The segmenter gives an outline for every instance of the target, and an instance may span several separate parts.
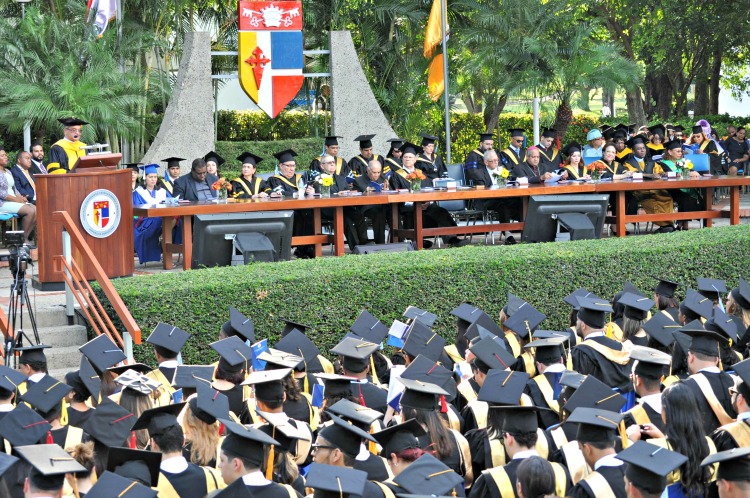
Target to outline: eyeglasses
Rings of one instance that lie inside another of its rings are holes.
[[[280,166],[287,167],[296,167],[296,163],[294,162],[290,162],[292,163],[281,163]]]
[[[328,445],[312,444],[312,451],[316,451],[322,449],[327,449],[331,451],[332,451],[338,447]]]
[[[484,160],[485,164],[494,164],[499,163],[499,160],[497,159],[490,159],[488,160]]]

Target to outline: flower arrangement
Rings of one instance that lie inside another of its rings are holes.
[[[212,190],[224,190],[231,191],[232,189],[231,182],[226,180],[223,176],[222,178],[220,178],[211,185]]]
[[[499,167],[501,168],[496,168],[492,173],[493,175],[501,178],[506,179],[510,176],[510,171],[503,167]]]
[[[421,181],[426,179],[426,177],[423,172],[419,169],[415,169],[412,173],[407,174],[405,178],[410,181],[416,180],[420,180]]]
[[[601,161],[595,161],[588,165],[588,171],[592,173],[594,172],[598,172],[600,173],[604,171],[607,167],[605,163]]]
[[[318,176],[316,180],[321,186],[328,187],[332,186],[334,184],[334,180],[332,175],[323,173]]]
[[[694,165],[693,164],[689,159],[684,159],[684,158],[677,161],[676,166],[682,170],[693,170]]]

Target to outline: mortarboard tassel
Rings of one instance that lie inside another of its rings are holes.
[[[364,399],[361,387],[361,383],[358,383],[359,393],[359,401],[362,406],[366,407],[365,399]]]
[[[275,460],[275,445],[270,445],[268,456],[267,465],[265,476],[267,480],[271,481],[273,476],[273,472]],[[275,438],[275,426],[273,426],[271,438]]]
[[[132,449],[137,449],[136,436],[136,435],[135,431],[131,431],[131,434],[129,440],[129,448]]]
[[[441,395],[440,397],[441,413],[446,413],[448,412],[448,408],[446,400],[444,395]]]
[[[625,424],[624,420],[618,424],[618,430],[621,440],[623,450],[624,449],[628,448],[630,444],[630,442],[627,436]]]
[[[560,138],[561,137],[557,136],[556,141],[556,147],[559,151],[561,145]]]
[[[375,369],[374,358],[373,360],[373,355],[370,355],[370,365],[372,381],[373,384],[380,387],[380,383]]]
[[[225,427],[224,426],[221,422],[219,422],[218,431],[218,435],[221,436],[224,432]]]
[[[50,430],[47,433],[46,440],[46,444],[54,444],[54,441]]]
[[[368,450],[374,455],[379,455],[379,452],[377,448],[377,443],[372,441],[368,441]],[[371,424],[370,428],[369,433],[372,434],[376,432],[374,426]]]

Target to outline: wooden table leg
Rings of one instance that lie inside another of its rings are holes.
[[[423,249],[423,240],[422,233],[423,229],[422,206],[422,202],[414,202],[413,206],[414,210],[415,243],[416,250],[420,250]]]
[[[334,252],[337,257],[345,254],[344,241],[344,217],[343,206],[338,206],[334,208]]]
[[[174,265],[172,253],[168,248],[172,243],[172,231],[175,224],[174,218],[168,217],[162,218],[162,248],[163,268],[168,270],[173,269]]]
[[[392,203],[391,206],[392,213],[391,222],[392,223],[391,230],[391,242],[395,243],[399,242],[399,238],[396,231],[401,228],[400,224],[399,207],[399,203]]]
[[[183,217],[183,267],[185,271],[191,269],[192,259],[192,215],[187,215]]]
[[[704,193],[705,210],[709,211],[713,210],[713,194],[714,188],[707,188]],[[710,228],[713,224],[713,220],[710,218],[704,220],[705,224],[705,227]],[[732,193],[734,190],[730,188]],[[731,206],[730,208],[730,216],[731,214]],[[731,196],[730,198],[730,204],[731,202]]]
[[[625,207],[625,191],[618,191],[616,199],[616,210],[615,219],[616,235],[619,237],[626,237],[626,227],[625,218],[626,214]]]
[[[734,187],[730,187],[730,225],[735,225],[739,224],[740,220],[740,198],[741,186]]]
[[[321,212],[320,208],[313,208],[313,222],[314,234],[318,235],[322,234]],[[322,257],[322,243],[315,243],[314,253],[316,258]]]

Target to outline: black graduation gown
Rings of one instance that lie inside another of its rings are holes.
[[[173,487],[179,496],[184,498],[198,496],[205,496],[207,493],[206,477],[205,472],[202,467],[193,464],[188,461],[188,468],[183,472],[178,474],[174,473],[170,473],[163,470],[160,471]]]
[[[464,470],[462,466],[462,462],[463,458],[459,447],[455,437],[454,433],[449,431],[449,436],[451,447],[451,455],[439,460],[444,464],[459,475],[464,475]],[[419,443],[422,448],[427,448],[432,444],[429,433],[418,438]],[[470,464],[466,461],[466,467]]]
[[[648,417],[649,421],[652,425],[656,427],[663,433],[665,433],[665,425],[662,419],[662,415],[651,407],[648,403],[640,403],[640,405],[643,409]],[[629,412],[625,412],[623,420],[627,428],[636,423],[634,417]],[[642,435],[641,438],[646,440],[646,437]]]
[[[524,391],[532,399],[534,406],[546,408],[550,408],[541,391],[536,381],[531,378],[527,383]],[[559,423],[559,415],[553,411],[539,411],[538,418],[539,427],[545,429]],[[553,390],[554,395],[555,383],[558,383],[562,373],[543,373],[542,375],[546,378]],[[557,394],[559,395],[559,389]]]
[[[294,236],[313,235],[313,211],[310,209],[294,210],[293,231]],[[272,191],[280,186],[285,196],[291,198],[298,189],[297,187],[302,176],[301,174],[297,174],[291,179],[287,178],[280,174],[270,177],[267,181],[267,187]],[[311,244],[310,246],[302,246],[307,253],[307,255],[312,257],[314,248]]]
[[[618,387],[624,392],[628,392],[632,390],[632,384],[629,377],[632,369],[632,359],[627,365],[620,365],[610,361],[598,352],[591,348],[584,345],[586,341],[582,343],[572,348],[571,354],[573,365],[573,369],[584,375],[591,375],[612,388]],[[613,350],[622,351],[622,344],[605,336],[599,336],[588,340],[587,341],[594,341]]]
[[[484,428],[480,429],[473,429],[464,433],[467,440],[471,454],[473,474],[476,478],[481,475],[482,471],[486,470],[493,467],[492,451],[488,434],[487,429]],[[505,454],[505,460],[508,461],[508,457],[503,446],[503,451]]]
[[[541,164],[538,167],[534,168],[524,161],[513,167],[512,174],[517,178],[526,177],[529,184],[537,184],[541,183],[541,176],[546,172],[543,168]]]
[[[509,148],[505,148],[507,149],[502,150],[499,155],[500,163],[506,167],[507,169],[512,170],[518,165],[522,162],[525,161],[527,148],[520,148],[519,154]]]
[[[246,405],[244,401],[244,389],[242,385],[236,385],[227,391],[219,391],[228,397],[230,410],[244,422],[242,423],[251,423],[251,421],[244,420],[243,417],[248,417]]]
[[[355,459],[353,468],[362,471],[367,472],[368,476],[367,479],[373,481],[377,481],[381,482],[389,479],[388,470],[387,471],[385,460],[379,456],[369,453],[367,460],[362,461]]]
[[[730,433],[723,426],[715,431],[710,435],[716,446],[717,452],[727,451],[736,448],[740,446]],[[750,419],[746,419],[744,420],[733,423],[736,424],[744,424],[750,428]]]
[[[351,394],[355,399],[360,400],[360,395],[364,400],[364,405],[368,408],[378,411],[384,414],[387,408],[387,391],[376,386],[370,382],[358,383],[353,382],[351,385]]]
[[[729,392],[729,388],[733,387],[734,383],[733,379],[730,375],[723,372],[715,373],[701,372],[706,378],[716,398],[729,417],[736,418],[737,414],[731,403],[731,396]],[[703,421],[704,429],[706,434],[710,434],[721,425],[697,383],[694,378],[688,378],[683,383],[691,389],[696,397]]]
[[[277,482],[273,482],[268,484],[260,486],[246,486],[251,492],[253,497],[260,498],[290,498],[289,490]],[[300,492],[295,491],[299,498],[301,498]]]
[[[467,156],[465,160],[463,165],[466,178],[469,177],[474,170],[486,169],[484,161],[484,153],[477,148],[471,151]]]
[[[603,476],[609,484],[616,498],[626,498],[624,482],[625,464],[614,467],[599,467],[597,472]],[[575,498],[596,498],[596,496],[587,483],[582,480],[572,489],[568,496]]]
[[[424,228],[432,228],[452,226],[456,226],[456,223],[447,210],[441,207],[436,203],[431,203],[427,208],[422,211],[423,225]],[[413,228],[414,224],[413,211],[413,206],[407,206],[404,204],[399,204],[399,211],[403,216],[404,228]],[[392,189],[410,189],[409,181],[398,173],[391,175],[389,182]],[[446,242],[456,236],[444,236],[443,238]],[[423,185],[427,185],[427,180],[424,180]]]
[[[84,412],[79,411],[72,408],[69,405],[67,409],[68,417],[68,425],[74,426],[80,428],[82,428],[91,415],[95,412],[95,408],[91,408]]]
[[[374,240],[378,244],[385,244],[385,230],[390,212],[390,205],[376,205],[361,206],[362,215],[370,219],[372,223]],[[353,187],[356,191],[363,192],[367,192],[367,189],[371,187],[372,181],[366,173],[356,178],[353,183]],[[385,189],[385,179],[382,174],[374,183],[378,184],[381,191]],[[361,244],[367,243],[366,226],[365,224],[361,235],[362,239]]]
[[[520,198],[507,197],[509,198],[485,199],[478,199],[474,200],[474,209],[485,211],[491,210],[498,212],[498,220],[503,223],[509,222],[512,219],[520,220],[522,202]],[[477,167],[466,170],[467,184],[470,180],[476,186],[483,186],[486,188],[491,188],[493,183],[490,175],[482,160]],[[467,165],[469,160],[467,156]]]
[[[296,402],[288,397],[287,398],[283,405],[283,412],[290,418],[309,424],[310,420],[311,407],[308,399],[304,396],[300,395],[299,399]]]
[[[270,189],[269,189],[266,181],[259,177],[253,177],[252,180],[248,180],[241,176],[232,180],[232,197],[238,199],[247,199],[252,198],[253,195],[257,195],[262,192],[270,193]]]
[[[447,174],[447,168],[441,158],[437,155],[433,153],[433,157],[428,157],[426,154],[422,153],[417,156],[415,167],[423,171],[427,179],[429,186],[432,186],[432,180],[436,178],[441,178],[445,172]]]
[[[469,498],[503,498],[499,489],[498,489],[494,480],[489,474],[481,474],[474,483],[469,494]],[[517,498],[518,496],[516,485],[517,472],[519,465],[525,460],[520,458],[512,460],[502,467],[506,473],[512,486],[514,496]],[[566,474],[566,478],[565,491],[572,489],[572,483],[567,469],[564,469]]]
[[[336,167],[335,174],[344,176],[348,175],[350,171],[349,166],[343,158],[336,156],[334,158],[336,163]],[[320,165],[320,161],[323,156],[318,156],[311,162],[309,170],[314,171],[322,172]]]
[[[560,169],[562,161],[562,158],[559,150],[553,146],[548,149],[544,148],[540,143],[537,147],[540,151],[540,167],[547,171],[555,171]]]
[[[390,176],[391,173],[403,168],[402,167],[402,162],[400,158],[396,158],[391,156],[386,156],[384,160],[383,167],[382,171],[384,175]]]
[[[348,169],[356,176],[360,176],[366,174],[366,167],[370,160],[376,160],[382,164],[384,164],[384,160],[383,157],[377,154],[373,154],[372,158],[369,160],[365,158],[360,154],[349,160],[348,165]]]

